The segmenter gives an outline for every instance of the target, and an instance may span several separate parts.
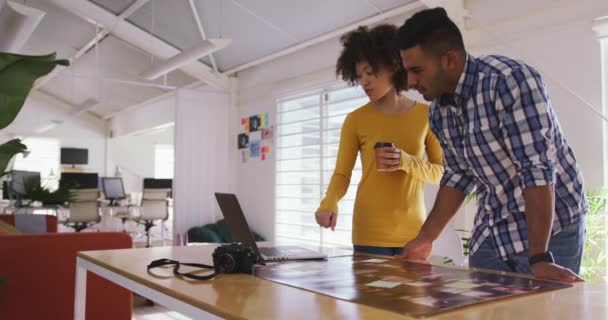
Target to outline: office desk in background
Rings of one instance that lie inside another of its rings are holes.
[[[145,267],[153,260],[167,258],[180,261],[212,264],[211,254],[217,245],[206,245],[179,247],[166,247],[80,252],[77,258],[77,269],[75,311],[75,319],[84,319],[86,283],[86,270],[91,271],[151,300],[194,319],[383,319],[415,319],[400,314],[346,301],[243,274],[220,275],[211,281],[182,280],[174,277],[171,268],[158,268],[148,273]],[[578,283],[571,288],[490,302],[452,311],[424,319],[491,319],[500,320],[523,319],[575,319],[579,320],[604,319],[608,318],[606,286]]]

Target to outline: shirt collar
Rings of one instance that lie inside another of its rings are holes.
[[[466,53],[465,65],[462,73],[460,76],[457,86],[455,90],[454,95],[460,97],[461,100],[464,101],[468,100],[471,96],[473,92],[476,79],[476,75],[478,68],[477,63],[475,58]]]
[[[460,76],[455,90],[453,94],[444,94],[437,99],[438,105],[450,107],[454,112],[459,113],[463,103],[472,96],[476,80],[476,75],[478,67],[477,64],[476,59],[467,53],[466,55],[464,69]]]

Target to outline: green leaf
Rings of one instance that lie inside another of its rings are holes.
[[[0,129],[4,129],[14,120],[21,109],[36,79],[37,79],[49,73],[58,65],[69,66],[69,60],[55,60],[55,53],[39,56],[30,56],[7,53],[0,53]]]
[[[5,174],[6,168],[10,160],[16,155],[27,151],[27,146],[22,143],[20,139],[14,139],[0,145],[0,177]]]

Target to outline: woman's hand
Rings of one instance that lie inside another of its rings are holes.
[[[322,227],[326,228],[330,228],[334,231],[337,221],[337,216],[334,212],[327,210],[320,210],[315,213],[315,217],[318,224]]]

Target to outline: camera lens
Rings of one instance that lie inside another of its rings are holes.
[[[217,260],[218,266],[218,270],[223,273],[233,273],[236,267],[236,261],[235,261],[233,256],[229,254],[224,253],[219,256]]]

